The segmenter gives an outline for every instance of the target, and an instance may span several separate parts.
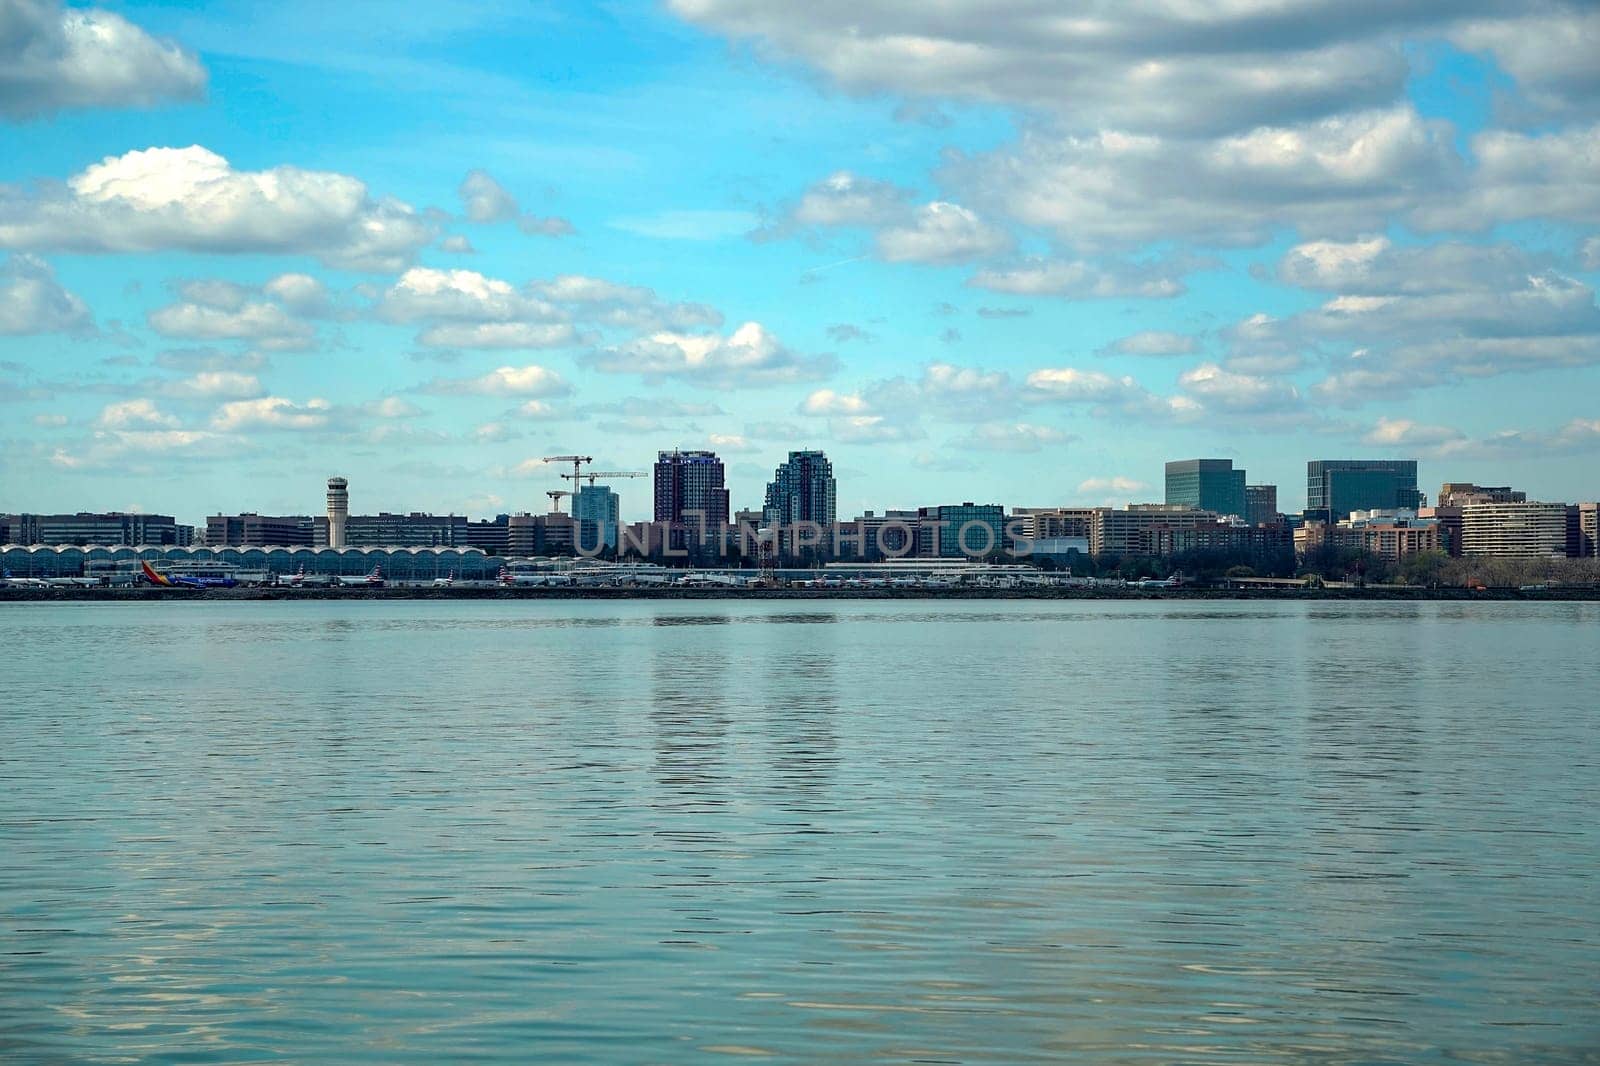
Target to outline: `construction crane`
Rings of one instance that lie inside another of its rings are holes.
[[[591,470],[581,474],[561,474],[562,479],[572,480],[575,485],[580,478],[587,481],[590,487],[593,487],[598,479],[629,478],[646,477],[650,475],[644,472],[598,471]]]
[[[550,498],[551,502],[552,513],[557,514],[562,514],[561,507],[561,498],[572,495],[572,493],[566,490],[547,490],[546,495]]]
[[[593,456],[569,455],[542,457],[545,463],[569,462],[573,464],[573,473],[572,480],[576,481],[581,472],[581,465],[594,462]]]

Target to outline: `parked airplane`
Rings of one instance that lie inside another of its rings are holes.
[[[203,589],[208,588],[230,588],[237,586],[237,580],[228,576],[207,576],[174,574],[164,575],[154,570],[147,561],[141,561],[141,570],[147,581],[156,586],[171,588],[175,587]]]
[[[37,578],[21,578],[13,577],[9,570],[4,570],[3,575],[3,584],[8,587],[33,588],[46,587],[47,583],[45,579]]]
[[[380,588],[385,587],[385,581],[381,573],[381,565],[375,565],[372,571],[364,577],[354,578],[339,578],[337,584],[341,587]]]

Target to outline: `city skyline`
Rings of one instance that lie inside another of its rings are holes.
[[[822,449],[834,463],[840,514],[981,497],[1024,506],[1118,504],[1161,497],[1163,463],[1174,456],[1231,456],[1290,511],[1304,505],[1301,463],[1315,455],[1418,457],[1425,485],[1459,477],[1524,486],[1537,499],[1592,499],[1600,387],[1600,187],[1591,174],[1600,128],[1588,51],[1600,17],[1579,3],[1467,17],[1404,3],[1352,26],[1307,5],[1178,16],[1133,7],[1050,28],[1048,49],[1016,49],[1031,27],[1025,8],[995,8],[984,21],[871,2],[836,9],[686,0],[631,8],[388,10],[383,34],[366,33],[363,13],[286,4],[267,9],[120,4],[113,13],[26,0],[0,113],[0,502],[11,511],[312,512],[308,488],[337,470],[386,507],[475,514],[541,509],[545,490],[565,487],[536,457],[577,450],[607,469],[637,469],[663,445],[719,452],[735,507],[758,507],[773,464],[791,449]],[[617,484],[625,513],[640,513],[640,486]],[[928,45],[913,62],[896,50],[911,39]]]
[[[1236,457],[1166,459],[1147,482],[1129,481],[1108,489],[1127,489],[1118,497],[1091,501],[985,496],[952,474],[950,486],[922,499],[869,499],[864,505],[850,509],[837,505],[837,519],[863,514],[976,501],[980,497],[1003,508],[1118,507],[1171,501],[1173,467],[1196,463],[1232,463],[1235,476],[1251,472]],[[1310,507],[1308,485],[1313,468],[1326,464],[1415,464],[1423,498],[1437,503],[1426,487],[1436,484],[1448,487],[1468,473],[1482,485],[1500,480],[1476,468],[1436,478],[1424,460],[1371,456],[1360,458],[1301,460],[1301,470],[1284,483],[1261,483],[1252,472],[1250,489],[1272,488],[1278,514],[1299,515]],[[0,513],[166,513],[203,529],[207,517],[218,515],[307,516],[326,514],[326,509],[301,505],[282,508],[254,506],[197,508],[190,504],[167,510],[103,506],[81,500],[62,508],[26,507],[0,498]],[[542,514],[554,508],[569,509],[575,501],[571,492],[562,492],[565,503],[557,503],[539,481],[518,505],[479,510],[453,509],[433,510],[401,499],[359,502],[364,489],[356,484],[357,502],[346,503],[349,514],[429,514],[492,517],[498,514]],[[621,479],[584,471],[581,482],[608,490],[616,499],[621,522],[664,520],[658,509],[655,474],[633,473]],[[743,498],[724,489],[728,518],[742,512],[762,513],[775,476],[782,473],[788,461],[781,461],[771,468],[762,487]],[[1600,493],[1594,487],[1546,497],[1524,491],[1525,498],[1556,502],[1592,502]],[[726,472],[726,457],[709,450],[673,449],[657,450],[656,468],[672,454],[707,456]],[[540,460],[551,486],[574,484],[566,463]],[[351,482],[355,480],[336,475],[312,480],[318,502],[329,496],[330,481]],[[827,452],[819,449],[789,449],[784,456],[816,455],[832,470]],[[1247,517],[1248,505],[1237,516]],[[1454,468],[1465,464],[1435,464]],[[596,462],[592,470],[608,465]]]

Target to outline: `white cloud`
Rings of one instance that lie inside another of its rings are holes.
[[[1297,408],[1301,402],[1298,390],[1290,383],[1277,379],[1227,370],[1207,361],[1179,375],[1179,385],[1186,393],[1211,409],[1230,412],[1261,412],[1282,413]]]
[[[1191,354],[1197,350],[1198,344],[1194,336],[1169,331],[1145,330],[1123,337],[1098,351],[1099,355],[1126,355],[1159,357]]]
[[[618,218],[611,221],[611,227],[641,236],[666,240],[714,241],[743,236],[751,231],[758,222],[757,216],[745,210],[690,209],[686,210],[665,210],[646,215]]]
[[[691,334],[663,331],[590,354],[584,361],[605,372],[638,374],[647,378],[683,378],[713,388],[737,388],[803,382],[827,377],[836,367],[832,356],[809,356],[790,350],[759,322],[746,322],[729,334]]]
[[[311,254],[334,266],[364,270],[399,270],[433,238],[433,229],[409,205],[393,199],[372,200],[363,182],[346,175],[281,166],[263,171],[236,171],[225,158],[197,145],[184,148],[153,148],[108,158],[71,177],[64,185],[44,184],[30,194],[0,186],[0,246],[80,252],[128,252],[178,250],[209,253]]]
[[[876,246],[881,257],[889,262],[914,262],[934,264],[954,264],[988,257],[1009,251],[1013,243],[1009,234],[979,218],[975,212],[956,204],[937,201],[919,207],[906,221],[884,227],[876,234]]]
[[[1178,239],[1221,245],[1256,245],[1281,228],[1292,228],[1308,234],[1349,234],[1375,230],[1421,203],[1448,201],[1464,180],[1448,126],[1403,106],[1328,117],[1292,126],[1262,128],[1213,141],[1173,140],[1108,131],[1087,135],[1065,135],[1043,128],[1030,129],[1018,143],[987,154],[953,156],[940,175],[971,204],[1003,213],[1078,247],[1133,247]]]
[[[969,435],[954,442],[957,448],[1016,453],[1035,453],[1048,446],[1062,444],[1071,439],[1065,432],[1051,427],[1019,422],[1015,423],[990,423],[977,426]]]
[[[1040,259],[1035,258],[1012,265],[981,270],[969,280],[968,285],[992,291],[1031,296],[1054,296],[1075,299],[1148,298],[1158,299],[1179,296],[1187,290],[1182,281],[1162,265],[1097,264],[1082,260]]]
[[[164,337],[186,340],[244,340],[267,350],[306,350],[314,346],[315,330],[309,324],[296,319],[276,303],[248,302],[230,310],[193,302],[181,302],[150,311],[147,317],[150,326]]]
[[[1087,496],[1111,496],[1129,498],[1148,491],[1151,487],[1148,483],[1135,479],[1121,476],[1093,477],[1083,480],[1077,487],[1078,493]]]
[[[308,317],[319,317],[329,315],[332,310],[332,301],[326,285],[318,279],[303,273],[286,273],[270,279],[263,287],[263,292],[278,301],[291,312]]]
[[[265,391],[259,379],[254,374],[222,370],[209,370],[200,372],[173,385],[169,391],[174,395],[189,398],[214,399],[247,399],[261,396]]]
[[[90,312],[83,300],[60,285],[51,266],[39,258],[29,255],[12,255],[0,268],[0,335],[19,335],[49,333],[83,333],[93,329]]]
[[[1244,370],[1241,359],[1268,361],[1309,354],[1331,369],[1312,389],[1322,401],[1355,405],[1465,378],[1600,363],[1600,310],[1591,287],[1552,268],[1550,259],[1510,245],[1478,244],[1395,245],[1383,237],[1307,243],[1291,248],[1279,266],[1279,278],[1329,296],[1320,306],[1280,320],[1257,315],[1224,332],[1234,352],[1227,361],[1229,369]]]
[[[363,405],[363,412],[375,418],[389,420],[396,420],[413,418],[424,413],[421,408],[400,397],[391,396]]]
[[[1054,112],[1065,122],[1204,135],[1369,105],[1399,95],[1408,70],[1396,30],[1448,18],[1448,7],[1398,3],[1364,8],[1359,19],[1323,3],[1193,5],[1134,3],[1079,9],[1027,2],[972,5],[903,3],[896,0],[821,0],[803,5],[759,3],[749,0],[671,0],[675,13],[738,38],[753,39],[764,52],[804,60],[848,90],[1007,104]]]
[[[860,414],[868,411],[868,403],[858,394],[840,393],[830,389],[820,389],[811,392],[802,403],[800,409],[802,413],[815,415]]]
[[[1030,373],[1026,379],[1027,386],[1038,398],[1070,403],[1119,403],[1145,397],[1146,391],[1132,376],[1114,376],[1100,371],[1064,367],[1042,369]]]
[[[734,453],[752,452],[758,450],[745,436],[734,434],[714,434],[708,434],[707,441],[711,448],[719,452]]]
[[[471,322],[558,321],[562,316],[553,305],[520,292],[508,282],[465,269],[444,270],[422,267],[414,267],[405,271],[384,294],[378,306],[378,314],[386,320],[401,323],[441,319]]]
[[[487,349],[547,349],[572,345],[579,340],[579,335],[572,325],[564,323],[543,324],[519,322],[473,324],[449,323],[429,327],[418,335],[418,343],[431,347]]]
[[[502,366],[479,377],[460,379],[437,379],[424,386],[424,391],[437,394],[524,396],[526,397],[544,397],[564,395],[570,391],[570,387],[556,372],[542,366],[530,364],[522,366]]]
[[[302,406],[282,397],[268,396],[256,399],[233,401],[220,406],[211,421],[211,429],[225,433],[256,429],[271,430],[314,430],[328,428],[331,418],[331,406],[327,401],[317,398],[310,399]]]
[[[486,172],[480,169],[474,169],[467,174],[458,189],[458,195],[462,202],[465,215],[469,220],[479,223],[492,223],[515,219],[520,212],[516,199]]]
[[[479,223],[491,223],[515,221],[521,231],[530,235],[558,237],[576,232],[568,220],[556,217],[541,217],[530,214],[523,214],[516,199],[483,169],[474,169],[468,173],[458,189],[465,215],[471,221]]]
[[[176,417],[161,412],[150,399],[140,398],[108,405],[104,407],[97,419],[97,425],[109,429],[176,428],[181,424]]]
[[[510,348],[553,348],[582,342],[589,338],[577,325],[634,331],[668,330],[721,325],[722,314],[702,304],[663,302],[653,290],[580,275],[563,275],[547,280],[536,280],[519,289],[508,282],[467,269],[443,270],[419,267],[408,270],[382,295],[376,313],[387,321],[431,323],[418,334],[418,343],[431,347]]]
[[[169,100],[191,100],[203,97],[207,74],[193,53],[171,41],[155,38],[119,15],[99,8],[68,8],[50,0],[8,0],[0,17],[0,115],[15,119],[32,118],[68,109],[92,107],[145,107]]]
[[[833,417],[828,420],[828,432],[836,440],[847,443],[889,443],[921,439],[926,435],[919,425],[912,422],[895,421],[884,415],[855,415]]]
[[[806,190],[787,214],[788,224],[805,227],[874,226],[887,224],[903,217],[910,206],[911,191],[892,183],[862,177],[847,171],[839,171],[816,183]]]

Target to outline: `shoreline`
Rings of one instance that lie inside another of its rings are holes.
[[[220,601],[254,602],[332,600],[779,600],[818,601],[831,600],[1298,600],[1600,602],[1600,587],[1559,587],[1527,591],[1511,588],[1484,589],[1371,586],[1360,588],[1179,588],[1175,589],[977,588],[923,589],[637,588],[577,587],[523,588],[438,588],[324,589],[264,588],[196,589],[143,587],[133,588],[0,588],[0,603],[119,602],[124,603]]]

